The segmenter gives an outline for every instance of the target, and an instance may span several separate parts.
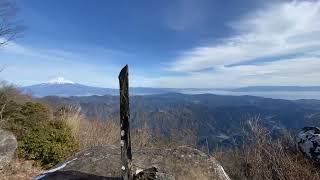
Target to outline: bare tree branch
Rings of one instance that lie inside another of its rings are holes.
[[[24,29],[24,27],[17,22],[15,17],[16,17],[17,8],[13,1],[7,0],[0,0],[0,47],[4,45],[10,41],[17,37],[17,35],[21,33]]]

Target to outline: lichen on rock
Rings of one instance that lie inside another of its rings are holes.
[[[315,161],[315,162],[320,163],[320,129],[316,127],[306,127],[301,131],[300,131],[297,137],[297,141],[299,149],[310,158]]]
[[[4,130],[0,129],[0,169],[2,169],[6,167],[11,161],[17,147],[17,142],[16,138],[11,132]]]

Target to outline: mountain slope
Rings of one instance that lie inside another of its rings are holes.
[[[170,134],[173,128],[179,131],[193,130],[199,138],[198,143],[208,140],[212,144],[219,142],[226,141],[231,138],[241,136],[243,132],[243,126],[248,119],[258,116],[261,120],[269,129],[276,130],[284,128],[288,128],[294,131],[298,130],[307,125],[320,125],[320,101],[314,100],[293,101],[249,96],[224,96],[208,94],[196,95],[188,95],[176,93],[170,93],[166,94],[137,96],[132,96],[130,100],[132,129],[141,126],[146,120],[153,132],[166,136]],[[105,96],[69,97],[65,98],[61,97],[46,97],[41,100],[57,107],[64,105],[79,105],[88,118],[106,120],[115,119],[119,119],[119,97],[107,95]]]

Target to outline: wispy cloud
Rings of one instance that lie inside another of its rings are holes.
[[[172,62],[168,67],[169,71],[188,73],[184,78],[176,77],[165,78],[165,82],[171,82],[167,86],[187,86],[186,79],[194,86],[205,87],[228,86],[265,85],[265,84],[276,85],[315,85],[320,84],[319,76],[320,68],[320,54],[319,50],[320,46],[320,1],[288,1],[277,3],[251,13],[230,24],[231,28],[235,31],[235,35],[225,39],[219,43],[201,46],[185,51]],[[212,71],[202,71],[205,69],[212,69]]]
[[[320,1],[294,1],[280,4],[274,4],[265,9],[260,10],[250,14],[241,19],[237,22],[230,25],[235,29],[237,35],[226,39],[222,42],[214,45],[200,46],[184,52],[180,57],[178,57],[170,67],[170,70],[177,71],[188,72],[200,70],[205,68],[231,64],[253,60],[270,56],[273,56],[302,53],[300,54],[310,53],[319,49],[320,45]]]
[[[207,10],[208,12],[207,4],[206,0],[177,0],[179,1],[171,2],[170,4],[171,6],[167,8],[166,12],[165,13],[165,22],[168,27],[173,30],[177,31],[181,31],[193,29],[193,28],[198,27],[204,24],[206,19],[207,19]]]
[[[245,65],[228,67],[224,66],[217,66],[212,72],[191,72],[183,76],[171,76],[154,79],[152,86],[163,87],[182,87],[186,88],[191,87],[201,87],[205,88],[220,87],[234,87],[245,86],[268,85],[299,85],[303,86],[314,85],[319,85],[320,81],[318,77],[320,77],[320,59],[313,57],[302,57],[298,58],[294,58],[277,61],[268,62],[258,65]]]

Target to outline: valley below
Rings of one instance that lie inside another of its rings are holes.
[[[238,96],[203,94],[198,94],[164,93],[166,94],[146,95],[133,95],[130,100],[131,114],[131,128],[136,129],[147,123],[150,128],[153,135],[169,139],[173,131],[179,136],[187,136],[196,137],[198,147],[213,149],[217,147],[228,147],[236,145],[241,145],[241,141],[244,137],[246,133],[246,122],[249,120],[258,120],[276,136],[288,130],[294,134],[306,126],[320,126],[320,100],[287,100],[267,98],[252,96]],[[106,121],[119,121],[119,97],[110,95],[100,96],[79,96],[65,97],[49,96],[39,99],[58,109],[64,106],[80,107],[82,113],[84,113],[88,119]]]

